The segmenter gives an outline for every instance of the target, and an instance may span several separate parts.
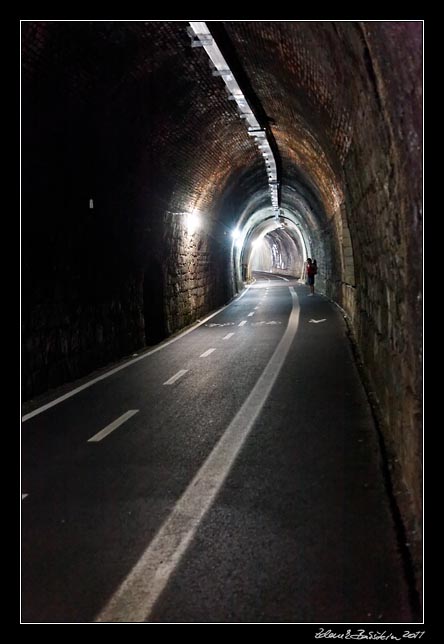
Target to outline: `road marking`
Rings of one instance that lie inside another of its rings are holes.
[[[226,335],[223,339],[223,340],[227,340],[231,338],[234,334],[235,333],[230,333]]]
[[[308,321],[310,322],[308,323],[316,323],[316,324],[321,322],[325,322],[327,320],[325,319],[320,319],[318,320],[312,319]]]
[[[253,307],[255,308],[255,310],[259,309],[259,306]]]
[[[236,324],[233,322],[227,322],[225,323],[214,323],[206,324],[205,326],[209,328],[218,327],[230,326]]]
[[[216,348],[210,348],[202,354],[201,353],[200,357],[203,358],[208,356],[216,350]]]
[[[28,493],[24,493],[21,495],[22,499],[23,500],[30,495]]]
[[[182,369],[173,376],[170,379],[163,383],[165,385],[170,385],[174,383],[188,371],[187,369]]]
[[[246,321],[245,320],[241,321],[238,325],[240,327],[244,326],[246,323]]]
[[[255,327],[261,325],[278,325],[283,324],[279,321],[262,321],[258,322],[252,322],[251,326]]]
[[[248,316],[249,317],[256,315],[255,314],[255,312],[253,311],[249,313]]]
[[[202,520],[218,494],[272,389],[290,348],[298,328],[299,320],[299,307],[296,292],[290,287],[293,305],[286,330],[271,358],[250,394],[202,466],[196,474],[143,554],[103,609],[95,618],[95,622],[143,622],[149,619],[153,608],[194,537]]]
[[[58,397],[52,401],[26,414],[22,418],[22,423],[45,411],[82,391],[100,381],[139,361],[144,359],[157,352],[165,348],[193,331],[221,312],[235,302],[237,303],[242,297],[244,297],[252,285],[250,283],[242,293],[234,298],[232,302],[221,307],[213,313],[186,330],[182,332],[173,338],[163,343],[159,346],[147,352],[142,355],[127,362],[99,376],[63,395]]]
[[[88,440],[87,442],[99,442],[117,428],[138,412],[140,410],[129,410],[124,414],[108,425]]]

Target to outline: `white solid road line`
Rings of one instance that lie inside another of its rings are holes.
[[[99,442],[135,414],[140,410],[130,410],[124,414],[108,425],[99,432],[89,439],[87,442]]]
[[[163,383],[165,385],[171,385],[175,382],[181,377],[189,370],[185,369],[182,369],[173,376],[170,379]]]
[[[299,324],[299,307],[296,292],[290,287],[293,305],[286,330],[271,358],[248,397],[202,466],[198,471],[145,551],[103,609],[95,618],[95,622],[141,622],[149,620],[153,608],[194,537],[203,518],[212,505],[267,399],[288,354]]]
[[[185,336],[204,324],[223,310],[231,305],[234,301],[238,302],[248,291],[251,287],[250,283],[240,295],[235,297],[231,302],[221,307],[213,313],[168,341],[136,358],[125,363],[99,376],[63,395],[23,416],[22,423],[71,397],[100,381],[107,378],[117,372],[128,367],[133,364],[148,357],[153,354],[161,350]]]
[[[227,335],[223,337],[223,340],[227,340],[231,338],[234,334],[235,333],[228,333]]]
[[[240,327],[244,326],[246,324],[246,320],[241,321],[238,325]]]
[[[202,354],[199,356],[202,358],[206,357],[213,353],[216,349],[217,348],[210,348]]]

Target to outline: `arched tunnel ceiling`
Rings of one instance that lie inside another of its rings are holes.
[[[67,126],[74,136],[67,144],[79,159],[90,158],[92,148],[98,162],[106,170],[93,189],[106,195],[108,182],[123,183],[121,150],[132,145],[133,156],[126,159],[126,193],[137,183],[136,219],[144,226],[144,197],[150,203],[150,219],[162,218],[164,211],[195,209],[214,212],[229,225],[242,213],[268,206],[267,178],[263,161],[219,78],[214,77],[203,48],[192,48],[184,22],[131,22],[23,23],[24,66],[23,73],[24,111],[37,102],[43,109],[38,121],[26,112],[24,139],[41,146],[50,131],[54,137]],[[318,218],[333,213],[343,198],[340,177],[340,164],[346,154],[351,135],[352,92],[339,90],[351,81],[346,76],[348,41],[359,28],[353,23],[298,23],[225,22],[220,24],[208,23],[215,32],[223,30],[227,52],[248,82],[249,99],[263,110],[276,143],[282,166],[282,205],[293,209],[299,194],[313,204],[311,210]],[[79,173],[88,173],[88,163]],[[63,94],[63,105],[56,99]]]
[[[264,24],[256,22],[225,22],[224,27],[230,42],[242,66],[273,133],[282,161],[283,183],[291,185],[296,172],[304,185],[322,201],[327,211],[332,214],[343,198],[341,183],[341,164],[344,160],[351,140],[352,128],[353,101],[358,94],[352,91],[349,83],[353,83],[353,74],[347,75],[347,68],[352,61],[344,40],[358,38],[359,26],[355,23],[343,23],[269,22]]]

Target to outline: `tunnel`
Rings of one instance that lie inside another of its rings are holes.
[[[22,20],[21,25],[21,383],[23,405],[30,409],[60,390],[167,342],[236,299],[262,275],[305,285],[307,257],[317,259],[316,293],[339,310],[377,423],[390,488],[402,490],[396,499],[396,517],[406,536],[416,592],[422,593],[422,60],[423,21],[55,21]]]

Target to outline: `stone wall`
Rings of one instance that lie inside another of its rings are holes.
[[[125,356],[144,345],[144,323],[142,305],[142,276],[137,274],[117,284],[110,293],[99,284],[80,282],[76,285],[68,279],[59,282],[58,287],[46,295],[35,292],[35,303],[31,306],[28,299],[22,318],[22,384],[24,401],[64,382],[73,380],[115,360],[117,356]]]
[[[205,52],[192,49],[185,23],[96,22],[22,23],[22,258],[22,337],[23,351],[22,376],[24,400],[78,377],[160,340],[228,300],[233,294],[227,271],[229,256],[227,228],[216,213],[229,178],[250,167],[257,173],[255,148],[218,78],[216,85]],[[178,227],[180,219],[174,213],[184,213],[199,210],[203,225],[190,242]]]
[[[417,23],[364,23],[352,41],[357,51],[361,50],[360,67],[362,90],[358,104],[353,139],[344,167],[348,191],[348,224],[353,244],[356,291],[356,300],[344,305],[350,311],[356,336],[371,383],[371,389],[382,415],[381,419],[391,460],[398,497],[409,525],[409,535],[419,561],[422,512],[422,456],[421,451],[422,349],[421,162],[421,103],[422,69],[418,53],[422,45],[421,25]]]
[[[198,218],[196,230],[191,232],[187,229],[186,216],[179,216],[171,219],[166,228],[169,243],[167,251],[165,301],[167,331],[168,335],[185,327],[216,308],[226,303],[231,295],[229,288],[229,250],[223,246],[225,239],[218,240],[216,235],[210,235],[213,227],[206,217]]]

